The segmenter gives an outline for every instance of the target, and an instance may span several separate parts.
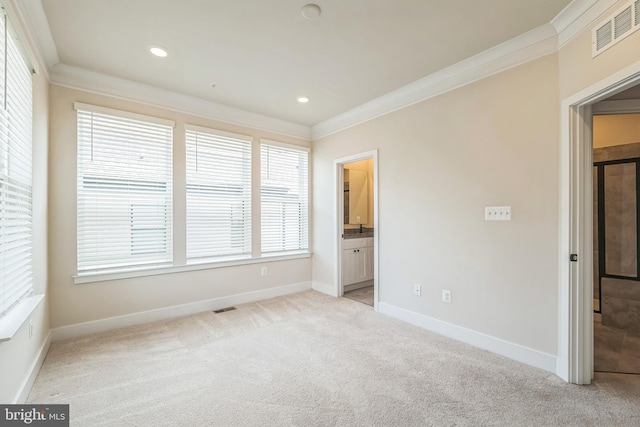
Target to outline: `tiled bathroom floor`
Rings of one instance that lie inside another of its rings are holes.
[[[598,372],[610,372],[640,374],[640,334],[630,333],[629,331],[605,326],[598,322],[594,322],[594,370]]]
[[[366,287],[350,291],[344,293],[344,297],[372,306],[374,305],[374,286],[372,285]]]

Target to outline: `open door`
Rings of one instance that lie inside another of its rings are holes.
[[[344,296],[346,291],[349,297],[357,301],[372,305],[377,312],[379,288],[378,273],[378,226],[379,222],[378,210],[377,151],[375,150],[335,160],[336,182],[336,262],[335,281],[337,288],[336,296]]]

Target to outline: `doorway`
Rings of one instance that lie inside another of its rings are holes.
[[[336,217],[337,255],[336,270],[337,296],[344,297],[372,306],[377,312],[379,286],[378,279],[378,213],[377,150],[375,150],[335,160],[336,176],[336,200],[337,204]]]
[[[561,106],[562,119],[561,160],[561,220],[559,274],[559,317],[557,375],[570,383],[581,384],[590,384],[594,376],[594,275],[593,248],[594,230],[594,194],[592,129],[593,115],[601,113],[608,108],[619,113],[633,110],[635,103],[603,101],[640,83],[640,61],[619,73],[608,77],[564,100]]]
[[[604,114],[608,102],[621,100],[637,102],[640,108],[640,86],[636,86],[593,106],[594,229],[594,325],[594,371],[629,374],[640,374],[640,359],[637,355],[640,345],[640,271],[638,267],[638,255],[640,251],[640,208],[640,114],[635,113],[617,114]]]

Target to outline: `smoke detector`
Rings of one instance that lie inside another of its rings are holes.
[[[321,9],[318,5],[314,4],[308,4],[304,6],[303,6],[301,10],[301,13],[303,17],[309,20],[313,20],[318,18],[321,14]]]

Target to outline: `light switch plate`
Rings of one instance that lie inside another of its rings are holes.
[[[511,206],[501,206],[499,207],[485,207],[485,220],[490,221],[511,221]]]

